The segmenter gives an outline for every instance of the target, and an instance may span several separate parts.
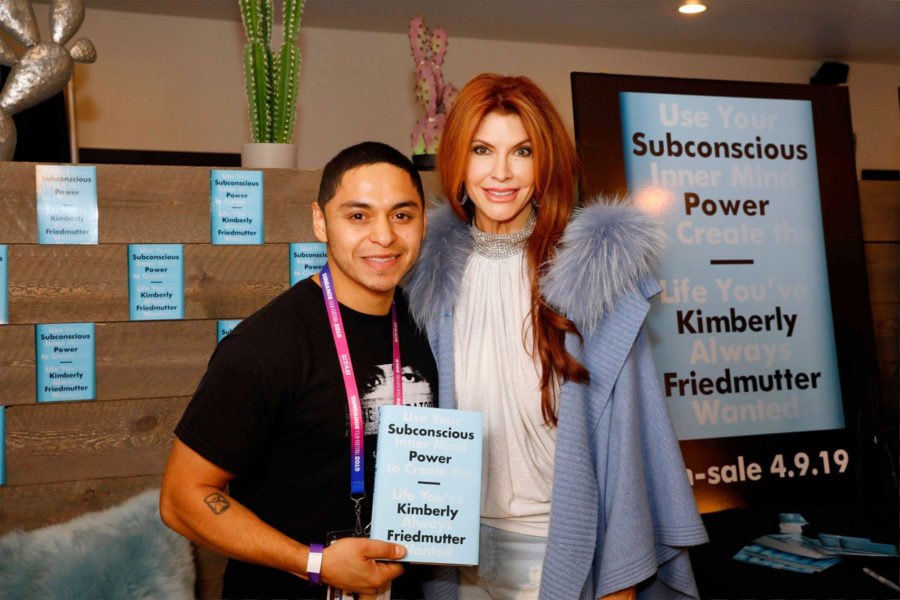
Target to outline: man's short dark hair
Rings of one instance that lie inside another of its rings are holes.
[[[418,192],[420,200],[424,203],[424,193],[420,175],[408,158],[391,146],[378,142],[367,141],[344,149],[328,162],[323,171],[317,201],[322,208],[336,193],[344,174],[351,169],[372,164],[385,163],[398,167],[407,173]]]

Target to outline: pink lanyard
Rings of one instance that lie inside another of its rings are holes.
[[[334,293],[330,269],[327,263],[320,272],[320,281],[344,382],[350,418],[351,440],[351,497],[357,505],[357,529],[359,529],[359,503],[365,496],[364,465],[364,426],[360,400],[345,332],[337,301]],[[399,333],[395,301],[391,303],[393,356],[393,379],[394,405],[403,405],[402,376],[399,339]]]

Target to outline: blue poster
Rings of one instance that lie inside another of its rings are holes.
[[[323,268],[327,261],[326,243],[313,242],[315,243],[290,243],[290,285],[292,286],[299,281],[319,272]]]
[[[237,245],[264,244],[263,217],[263,171],[225,170],[210,170],[210,193],[211,239],[213,244],[228,244]]]
[[[36,165],[38,242],[42,244],[98,244],[98,233],[97,182],[96,167],[90,166],[70,166]]]
[[[627,185],[640,207],[662,217],[670,242],[657,272],[663,292],[654,299],[648,322],[663,388],[678,437],[683,440],[833,429],[844,426],[825,254],[811,103],[807,101],[622,92],[620,98]]]
[[[183,245],[179,244],[130,244],[128,248],[129,294],[129,312],[131,320],[159,320],[184,318],[184,261]]]
[[[9,320],[8,289],[8,249],[6,245],[0,245],[0,324],[7,324]]]
[[[241,319],[235,319],[231,320],[217,320],[217,343],[221,341],[225,337],[243,320]]]
[[[37,397],[38,402],[94,399],[96,395],[95,374],[95,336],[94,323],[66,323],[64,324],[36,324],[35,330]]]

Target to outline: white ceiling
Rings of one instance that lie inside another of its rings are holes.
[[[680,15],[676,10],[681,0],[306,0],[302,25],[313,27],[405,33],[410,16],[423,15],[428,26],[442,26],[453,37],[479,38],[661,51],[816,60],[835,60],[900,64],[900,0],[706,0],[707,12],[692,16]],[[206,18],[239,19],[237,0],[87,0],[87,7]]]

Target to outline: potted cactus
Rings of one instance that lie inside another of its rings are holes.
[[[273,17],[273,0],[238,0],[247,40],[244,49],[244,71],[248,103],[252,144],[244,144],[242,151],[242,166],[252,168],[271,167],[296,168],[297,162],[296,146],[291,143],[295,121],[299,73],[301,61],[297,40],[304,0],[283,0],[284,40],[277,54],[271,48]]]
[[[414,165],[421,170],[430,170],[434,168],[434,161],[447,113],[455,100],[458,92],[457,87],[443,81],[442,67],[447,48],[447,33],[441,28],[427,29],[421,16],[416,16],[409,21],[409,39],[413,57],[416,65],[415,74],[416,84],[415,89],[417,101],[424,107],[425,113],[415,126],[411,138]]]

